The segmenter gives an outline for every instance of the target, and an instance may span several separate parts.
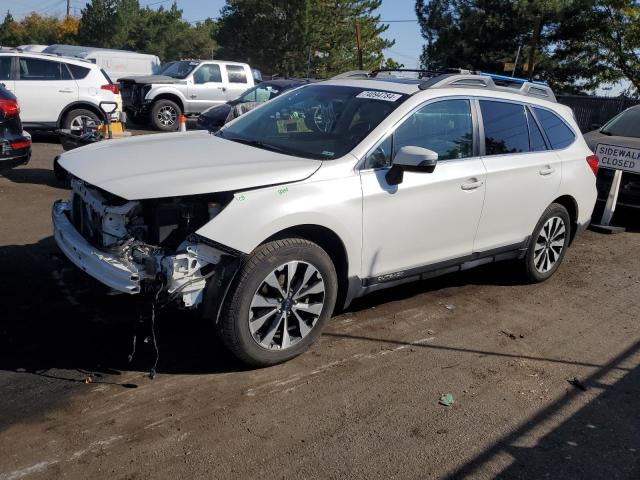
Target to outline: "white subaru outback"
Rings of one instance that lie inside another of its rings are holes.
[[[112,289],[129,294],[147,294],[161,304],[175,302],[186,308],[200,307],[205,317],[215,323],[224,344],[243,361],[255,365],[270,365],[300,355],[320,334],[335,308],[374,290],[505,259],[520,259],[524,274],[532,282],[544,281],[556,272],[574,235],[588,224],[596,198],[597,160],[582,139],[570,109],[557,103],[549,87],[524,82],[520,88],[499,87],[486,75],[440,75],[427,80],[341,79],[312,84],[288,92],[228,124],[215,135],[205,132],[160,134],[101,143],[64,153],[59,161],[72,176],[71,200],[56,202],[52,211],[56,242],[73,263]]]

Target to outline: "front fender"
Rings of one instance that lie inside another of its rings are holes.
[[[169,94],[179,98],[184,105],[187,100],[184,93],[181,89],[177,88],[175,84],[171,84],[164,86],[166,85],[156,86],[152,87],[150,91],[145,95],[145,100],[149,101],[153,101],[159,96],[165,94]],[[184,86],[185,92],[187,87],[185,84]]]
[[[211,240],[239,251],[248,254],[267,239],[284,230],[303,225],[315,225],[324,227],[334,232],[342,241],[345,247],[349,261],[348,270],[349,275],[357,275],[360,270],[362,234],[362,197],[359,176],[351,174],[343,178],[293,183],[236,193],[232,201],[211,221],[199,229],[196,233]]]

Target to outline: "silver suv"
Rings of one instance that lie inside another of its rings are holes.
[[[124,110],[138,123],[150,123],[157,129],[163,131],[172,131],[178,129],[179,115],[196,115],[209,108],[235,99],[246,90],[254,86],[253,72],[247,64],[222,61],[184,60],[169,63],[156,75],[120,78]]]

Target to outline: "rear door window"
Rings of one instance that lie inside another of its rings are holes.
[[[25,81],[54,81],[62,79],[61,70],[61,66],[60,62],[31,58],[20,57],[19,62],[19,79]]]
[[[247,76],[244,67],[236,65],[226,65],[229,81],[229,83],[247,83]]]
[[[553,149],[562,149],[567,147],[573,143],[576,137],[574,133],[559,116],[552,112],[541,108],[533,107],[535,115],[542,126]]]
[[[12,57],[8,56],[0,57],[0,80],[11,80],[11,73]]]
[[[195,84],[203,84],[211,82],[218,83],[222,82],[221,71],[219,65],[213,64],[205,64],[200,67],[194,74],[193,78]]]
[[[479,100],[483,121],[485,137],[485,149],[486,155],[498,155],[529,152],[529,134],[526,116],[524,106],[520,104],[502,102],[485,100]]]

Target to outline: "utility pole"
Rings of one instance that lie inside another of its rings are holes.
[[[66,3],[66,18],[69,18],[71,15],[71,0],[67,0]]]
[[[358,64],[359,70],[363,70],[363,61],[362,42],[360,24],[358,20],[356,20],[356,34],[357,38],[358,60]]]
[[[542,15],[539,15],[536,20],[532,38],[530,46],[529,59],[528,63],[529,75],[528,80],[531,81],[533,80],[534,70],[534,66],[536,53],[536,49],[539,42],[541,32],[543,23]]]

